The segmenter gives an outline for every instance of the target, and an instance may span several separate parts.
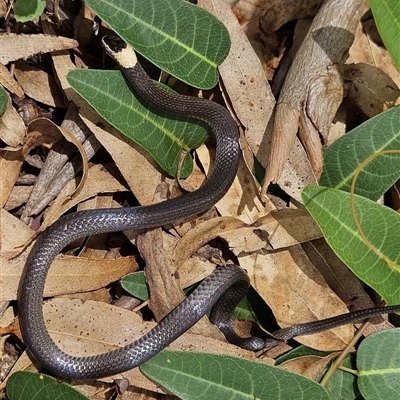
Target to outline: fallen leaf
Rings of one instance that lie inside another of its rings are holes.
[[[30,35],[9,33],[4,33],[0,35],[0,47],[2,50],[0,54],[0,63],[5,65],[12,61],[15,61],[24,58],[28,58],[37,54],[42,54],[53,51],[77,48],[79,44],[76,40],[63,37],[39,34]]]

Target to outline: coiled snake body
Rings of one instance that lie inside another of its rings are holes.
[[[196,191],[158,204],[142,207],[80,211],[63,217],[40,235],[28,257],[20,283],[18,298],[19,317],[22,335],[27,348],[43,367],[58,376],[73,379],[84,379],[97,378],[122,372],[136,367],[160,351],[192,326],[210,309],[215,305],[211,319],[225,334],[230,341],[255,350],[277,344],[277,340],[253,338],[242,340],[234,333],[231,323],[231,313],[248,288],[249,282],[247,274],[237,266],[219,268],[211,275],[183,302],[162,320],[155,328],[133,343],[114,351],[90,357],[75,357],[65,353],[54,343],[46,329],[42,311],[43,291],[47,274],[53,260],[64,247],[76,239],[100,233],[156,227],[201,213],[209,209],[224,195],[231,185],[237,172],[240,155],[237,126],[225,108],[211,101],[169,93],[161,89],[150,79],[132,54],[132,64],[126,64],[127,58],[121,58],[129,48],[120,39],[111,37],[102,39],[106,49],[120,64],[127,79],[138,94],[160,110],[191,117],[204,121],[209,125],[216,138],[216,157],[213,171],[204,185]],[[277,332],[274,338],[287,340],[296,335],[312,333],[348,322],[384,313],[376,311],[368,313],[339,316],[329,320],[295,326]]]

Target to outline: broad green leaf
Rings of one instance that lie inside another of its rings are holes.
[[[346,371],[338,369],[327,383],[326,388],[330,394],[330,400],[363,400],[363,397],[361,395],[357,386],[357,377],[356,375]],[[344,360],[341,365],[347,368],[352,369],[356,374],[356,359],[355,354],[349,354]]]
[[[9,99],[7,92],[6,92],[2,86],[0,86],[0,118],[6,109]]]
[[[175,176],[178,169],[179,158],[182,151],[188,151],[199,146],[207,137],[207,129],[205,124],[188,118],[179,117],[156,110],[147,103],[136,97],[129,87],[120,71],[80,70],[72,70],[67,77],[68,81],[75,90],[105,119],[122,133],[146,149],[162,168],[171,176]],[[189,154],[187,154],[181,168],[181,178],[189,175],[192,169],[192,161]]]
[[[324,153],[324,170],[319,183],[320,185],[346,191],[350,191],[352,179],[359,164],[372,154],[381,150],[392,149],[400,149],[400,107],[395,107],[370,119],[342,137],[331,145]],[[400,176],[400,154],[391,154],[377,157],[367,165],[359,175],[356,186],[356,193],[373,200],[377,200]]]
[[[359,373],[358,386],[363,396],[366,400],[398,400],[400,396],[400,328],[377,332],[371,335],[362,341],[357,352],[357,366]]]
[[[225,400],[285,400],[289,399],[298,400],[304,399],[308,400],[329,399],[327,391],[321,386],[315,382],[293,373],[279,368],[257,362],[235,357],[202,353],[195,353],[164,350],[140,367],[143,373],[183,400],[208,400],[212,399]]]
[[[83,395],[65,383],[61,383],[55,379],[43,374],[28,372],[17,372],[11,375],[7,383],[6,390],[8,400],[89,400],[89,398]]]
[[[140,271],[129,274],[125,276],[121,279],[121,286],[129,293],[135,297],[145,301],[149,299],[149,293],[147,285],[145,280],[144,271]]]
[[[400,4],[398,0],[369,0],[369,4],[375,20],[380,35],[385,45],[396,65],[398,70],[400,70],[400,49],[399,45],[400,29]]]
[[[342,191],[318,186],[307,186],[302,193],[302,198],[307,208],[321,229],[328,243],[338,256],[360,279],[378,292],[388,304],[400,304],[400,269],[389,265],[376,254],[369,249],[357,230],[351,213],[350,202],[350,194]],[[361,196],[355,196],[355,201],[358,219],[365,234],[372,244],[396,264],[400,263],[399,243],[400,239],[400,215],[391,209],[387,208]]]
[[[26,22],[31,21],[39,17],[43,12],[46,5],[46,0],[18,0],[14,6],[14,11],[15,17],[18,22]]]
[[[209,89],[215,86],[218,80],[217,66],[223,61],[229,52],[230,40],[228,32],[224,25],[207,11],[184,0],[148,0],[144,1],[132,0],[85,0],[86,4],[119,34],[127,43],[157,66],[192,86],[205,89]]]

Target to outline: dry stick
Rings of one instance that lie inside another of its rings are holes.
[[[335,360],[324,377],[321,381],[320,384],[325,387],[333,375],[340,366],[344,359],[362,335],[370,320],[370,319],[364,322],[348,344],[346,346]]]
[[[340,71],[341,66],[347,57],[347,52],[354,39],[354,32],[362,14],[367,7],[364,0],[326,0],[320,9],[294,59],[282,89],[277,105],[270,152],[262,189],[264,195],[270,182],[277,182],[291,151],[295,144],[297,132],[299,131],[300,137],[310,159],[316,178],[320,174],[322,167],[322,144],[319,135],[325,136],[329,133],[330,125],[343,96],[343,84]]]

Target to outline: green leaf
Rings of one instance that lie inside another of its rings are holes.
[[[110,0],[85,0],[86,4],[119,34],[128,44],[163,70],[177,77],[190,85],[200,88],[209,89],[215,86],[218,80],[217,66],[223,61],[229,52],[230,40],[228,32],[224,25],[211,14],[203,9],[183,0],[150,0],[142,1]]]
[[[357,352],[357,365],[359,372],[358,386],[363,396],[366,400],[377,400],[381,399],[388,400],[398,400],[400,391],[400,328],[377,332],[371,335],[362,341]]]
[[[61,383],[55,379],[43,374],[28,372],[17,372],[11,375],[7,383],[6,390],[8,400],[89,400],[89,398],[83,395],[71,387],[64,383]]]
[[[194,353],[165,350],[143,364],[140,368],[143,373],[183,400],[187,399],[206,400],[214,399],[223,400],[270,400],[288,399],[299,400],[304,399],[308,400],[329,399],[327,391],[321,386],[315,382],[293,373],[279,368],[257,362],[235,357],[202,353]]]
[[[374,289],[390,304],[400,304],[400,270],[389,265],[376,254],[369,249],[357,230],[351,213],[350,202],[350,194],[339,190],[316,186],[307,186],[302,193],[302,198],[307,208],[321,229],[326,240],[341,260],[363,281]],[[397,265],[400,261],[400,254],[398,250],[400,226],[400,215],[390,209],[363,197],[355,196],[355,202],[358,218],[364,233],[371,243]]]
[[[399,45],[400,29],[400,4],[398,0],[369,0],[369,4],[375,20],[380,35],[386,47],[397,67],[400,71],[400,49]]]
[[[149,293],[145,278],[143,270],[129,274],[125,276],[121,279],[121,286],[129,293],[133,296],[144,301],[149,300]]]
[[[7,106],[9,101],[9,98],[7,93],[1,85],[0,88],[0,116],[3,114],[6,109]]]
[[[18,0],[14,6],[14,12],[16,21],[21,22],[26,22],[31,21],[39,17],[43,12],[46,5],[46,0]]]
[[[133,94],[120,71],[78,70],[72,70],[67,77],[68,81],[71,85],[82,97],[88,101],[99,114],[122,133],[147,150],[162,168],[171,176],[175,176],[178,169],[179,158],[182,151],[188,151],[199,146],[207,137],[207,129],[205,124],[199,121],[160,112]],[[192,161],[189,154],[187,154],[181,167],[181,178],[189,175],[192,169]]]
[[[400,148],[400,107],[395,107],[370,119],[342,137],[331,145],[324,153],[324,170],[319,182],[320,186],[325,186],[346,191],[350,191],[352,179],[359,164],[372,154],[381,150]],[[356,193],[373,200],[377,200],[400,176],[400,154],[390,154],[379,156],[369,163],[359,175],[356,186]]]

